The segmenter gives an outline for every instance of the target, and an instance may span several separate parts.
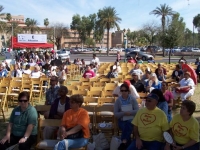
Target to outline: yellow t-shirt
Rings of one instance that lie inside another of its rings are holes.
[[[154,110],[149,110],[146,108],[140,109],[137,113],[135,117],[131,123],[138,127],[139,134],[140,138],[141,139],[145,141],[158,141],[162,142],[163,140],[163,132],[169,130],[169,126],[166,115],[165,114],[163,111],[156,107]]]
[[[175,115],[170,123],[170,128],[172,129],[173,137],[174,135],[174,140],[179,144],[183,145],[187,143],[191,140],[195,140],[195,141],[199,142],[199,124],[197,120],[192,116],[191,117],[188,121],[183,121],[180,114],[176,114],[178,115]]]

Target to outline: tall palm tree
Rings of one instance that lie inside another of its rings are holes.
[[[34,31],[38,31],[39,29],[38,25],[37,27],[38,23],[37,20],[28,18],[25,20],[25,24],[27,25],[27,29],[30,30],[31,34],[35,33],[34,32]]]
[[[170,17],[168,16],[172,16],[176,13],[172,10],[172,8],[165,4],[161,5],[163,4],[160,4],[160,7],[156,7],[156,9],[154,9],[154,10],[150,12],[150,16],[152,14],[158,16],[156,17],[160,17],[161,15],[162,30],[163,35],[164,37],[165,31],[166,18]],[[163,49],[163,57],[164,55],[164,47]]]
[[[49,22],[48,18],[45,18],[44,20],[44,24],[46,27],[47,28],[49,24]]]
[[[111,28],[115,28],[115,26],[118,30],[120,28],[118,22],[119,24],[122,19],[118,17],[118,15],[114,7],[110,7],[111,6],[107,7],[104,7],[102,10],[100,9],[97,14],[98,16],[99,21],[100,25],[100,26],[104,27],[102,28],[107,30],[107,56],[109,53],[109,41],[110,37],[109,36],[109,32]]]

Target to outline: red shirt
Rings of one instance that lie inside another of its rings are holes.
[[[91,78],[95,76],[95,73],[91,70],[87,71],[85,71],[85,73],[83,75],[84,78]]]

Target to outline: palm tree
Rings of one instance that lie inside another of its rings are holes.
[[[115,28],[115,26],[118,30],[120,28],[118,24],[122,19],[118,17],[118,15],[114,7],[110,7],[111,6],[107,7],[104,7],[102,10],[100,9],[97,14],[98,16],[99,21],[100,25],[100,26],[104,27],[102,28],[107,30],[107,56],[109,53],[109,31],[111,28]]]
[[[45,18],[44,20],[44,24],[46,27],[47,28],[49,24],[49,22],[48,18]]]
[[[164,37],[165,31],[166,18],[169,16],[173,16],[175,13],[172,9],[172,8],[165,4],[162,5],[161,3],[160,8],[158,7],[157,6],[155,10],[154,8],[154,10],[150,12],[150,16],[152,14],[157,16],[157,17],[161,16],[162,30],[163,35]],[[163,49],[163,58],[164,56],[164,47]]]
[[[10,13],[7,13],[6,15],[6,19],[10,22],[12,19],[12,17]]]
[[[31,35],[32,34],[34,33],[34,31],[38,31],[39,29],[38,25],[37,27],[38,23],[37,20],[28,18],[25,20],[25,24],[27,25],[27,29],[31,31]]]

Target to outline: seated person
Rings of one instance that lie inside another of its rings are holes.
[[[166,82],[162,82],[161,89],[162,92],[166,101],[168,104],[168,113],[167,117],[169,122],[170,122],[172,118],[172,114],[173,100],[173,96],[172,92],[168,90],[169,88],[168,87],[168,83]]]
[[[169,130],[169,126],[168,123],[167,118],[163,111],[156,107],[158,103],[159,97],[155,94],[152,93],[147,96],[147,97],[145,105],[146,107],[139,109],[132,122],[132,123],[134,126],[134,132],[135,138],[131,144],[127,149],[128,150],[148,149],[149,150],[161,150],[163,145],[163,132]]]
[[[19,68],[18,64],[15,64],[14,69],[11,73],[11,77],[22,77],[22,72]]]
[[[158,71],[157,77],[159,81],[165,81],[166,77],[162,68],[159,68]]]
[[[118,73],[119,73],[123,72],[121,70],[120,63],[119,62],[115,62],[114,67],[116,67]]]
[[[40,71],[40,67],[37,65],[35,66],[34,67],[34,71],[31,72],[30,77],[33,78],[39,78],[44,75],[46,75]]]
[[[140,97],[134,86],[132,85],[131,84],[129,80],[126,80],[122,83],[125,84],[127,84],[129,88],[130,94],[130,95],[136,99]],[[122,95],[122,93],[120,91],[120,87],[122,84],[121,84],[115,88],[113,92],[113,96],[116,97],[118,97]]]
[[[180,81],[183,75],[183,71],[181,69],[179,64],[177,64],[175,69],[172,74],[172,79],[175,79],[178,83]]]
[[[23,74],[31,75],[29,74],[31,74],[30,65],[28,63],[25,67],[25,70],[23,70]]]
[[[49,112],[49,117],[46,119],[62,119],[64,112],[68,110],[69,109],[70,109],[69,101],[70,101],[69,97],[67,96],[66,96],[68,92],[68,91],[67,87],[63,86],[60,86],[59,90],[58,91],[59,98],[56,98],[51,106],[50,113]],[[46,139],[50,139],[54,136],[53,135],[57,129],[59,127],[46,126],[43,131],[43,138]]]
[[[107,73],[106,78],[117,78],[118,77],[118,73],[116,67],[117,66],[110,66],[110,70],[108,74]]]
[[[163,66],[162,68],[162,66],[159,62],[158,67],[155,71],[155,73],[157,76],[157,78],[159,74],[159,70],[163,69],[162,70],[162,73],[165,75],[167,75],[166,70]]]
[[[138,104],[136,99],[130,95],[129,86],[126,84],[122,84],[120,87],[121,94],[115,102],[114,107],[114,115],[118,120],[118,125],[121,131],[122,131],[121,138],[122,142],[118,149],[119,150],[126,150],[126,149],[130,143],[131,141],[131,135],[133,131],[133,126],[131,123],[131,122],[136,114],[138,110],[139,109]],[[130,109],[126,111],[122,109],[126,107],[129,107]]]
[[[144,86],[145,85],[146,85],[147,82],[150,78],[152,72],[151,71],[149,67],[146,69],[145,68],[145,72],[141,79],[141,80]]]
[[[140,79],[140,74],[138,72],[134,71],[132,74],[133,79],[131,80],[130,81],[133,86],[134,86],[138,93],[139,92],[145,92],[145,88],[144,85]]]
[[[153,57],[151,57],[148,59],[148,63],[154,63],[155,65],[155,59],[154,61]]]
[[[128,73],[132,74],[134,72],[139,72],[137,73],[141,76],[144,74],[140,68],[140,64],[135,64],[134,68]]]
[[[83,96],[78,94],[76,95],[72,95],[70,98],[70,105],[71,109],[67,110],[64,114],[62,120],[61,126],[58,133],[59,133],[59,137],[61,140],[55,146],[55,150],[59,150],[74,149],[80,148],[88,144],[89,139],[90,135],[89,127],[90,119],[87,110],[86,110],[80,107],[84,101]],[[76,138],[73,139],[72,136],[75,136],[76,134]]]
[[[29,102],[29,99],[30,97],[28,92],[21,92],[18,97],[19,106],[13,109],[11,114],[9,123],[8,124],[7,128],[6,137],[5,135],[1,141],[0,139],[0,150],[5,150],[11,146],[17,144],[19,144],[18,147],[19,150],[30,150],[31,146],[36,143],[37,137],[38,117],[35,107],[31,106]]]
[[[156,74],[154,73],[152,73],[149,81],[147,81],[146,86],[146,91],[150,92],[154,89],[161,89],[161,83],[157,78]]]
[[[139,64],[143,64],[143,61],[141,57],[138,57],[137,60],[138,65]]]
[[[136,63],[137,61],[131,57],[126,58],[128,59],[128,63]]]
[[[91,78],[95,77],[95,73],[92,71],[90,66],[88,64],[86,67],[86,70],[83,75],[84,78]]]
[[[177,88],[173,91],[173,95],[175,100],[180,96],[180,97],[182,101],[186,100],[186,99],[194,94],[195,86],[193,79],[192,80],[190,72],[185,72],[184,74],[184,78],[179,82],[180,86],[179,87],[175,87]]]
[[[171,145],[168,143],[166,143],[165,148],[165,150],[181,150],[179,149],[188,150],[199,150],[199,122],[191,115],[194,113],[196,106],[196,104],[192,101],[188,100],[184,100],[181,105],[180,114],[177,114],[175,115],[170,123],[170,133],[173,138],[173,144]]]
[[[8,73],[8,72],[2,64],[0,64],[0,77],[7,77]]]

